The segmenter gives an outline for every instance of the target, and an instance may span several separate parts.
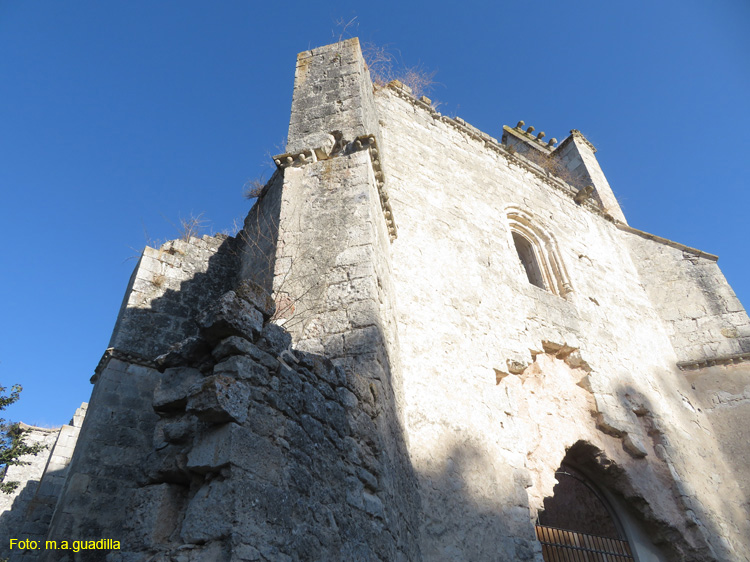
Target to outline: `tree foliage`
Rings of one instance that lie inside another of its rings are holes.
[[[25,465],[31,463],[20,459],[26,455],[35,455],[46,447],[41,444],[28,445],[24,441],[25,430],[17,423],[10,422],[0,417],[0,474],[3,480],[8,467],[12,465]],[[0,385],[0,412],[20,399],[21,385],[12,385],[9,394],[5,394],[7,389]],[[19,483],[2,481],[0,485],[0,492],[10,494],[16,489]]]

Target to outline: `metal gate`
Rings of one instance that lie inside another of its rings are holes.
[[[536,535],[542,546],[543,555],[545,562],[616,562],[635,561],[629,546],[626,540],[609,538],[544,526],[536,525]]]

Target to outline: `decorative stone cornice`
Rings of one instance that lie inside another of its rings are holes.
[[[677,365],[680,370],[684,371],[695,370],[718,365],[726,365],[750,362],[750,353],[742,353],[738,354],[734,354],[719,356],[713,358],[694,361],[678,362]]]
[[[487,148],[495,152],[507,160],[509,164],[515,165],[535,175],[545,184],[573,199],[577,195],[579,190],[521,155],[512,153],[501,143],[495,138],[470,125],[464,120],[458,117],[452,118],[443,115],[423,101],[415,98],[403,88],[395,86],[391,83],[385,87],[402,99],[417,107],[429,112],[434,119],[442,122],[452,127],[468,137],[482,143]],[[609,221],[614,222],[613,217],[604,211],[590,199],[581,204],[581,206]]]
[[[377,185],[381,207],[385,220],[391,242],[397,238],[397,229],[385,182],[385,176],[382,166],[382,162],[375,135],[371,134],[359,136],[351,142],[345,144],[342,149],[337,152],[328,147],[305,148],[302,152],[281,154],[272,157],[278,169],[282,170],[289,167],[300,167],[318,161],[320,155],[327,155],[325,159],[335,157],[344,154],[349,154],[365,150],[369,152],[370,160],[374,177]]]
[[[545,152],[545,154],[549,154],[554,149],[554,145],[558,142],[556,138],[552,138],[546,142],[542,140],[545,136],[545,132],[540,132],[534,135],[535,128],[531,125],[524,131],[525,122],[520,120],[514,128],[504,125],[503,128],[504,134],[511,134],[520,140],[529,143]]]
[[[112,358],[114,359],[151,368],[156,369],[157,367],[156,363],[152,360],[133,352],[124,351],[114,348],[108,348],[105,351],[96,368],[94,374],[89,381],[93,384],[97,381],[101,373],[107,366]]]
[[[290,167],[300,167],[318,160],[315,153],[314,149],[308,149],[295,153],[286,153],[274,156],[273,159],[277,167],[282,169]]]
[[[685,245],[632,227],[619,221],[615,221],[616,227],[621,230],[627,232],[637,235],[643,238],[651,240],[692,254],[700,258],[704,258],[715,262],[718,260],[718,256],[690,247]]]

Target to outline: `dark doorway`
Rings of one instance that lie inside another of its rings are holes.
[[[563,464],[555,475],[558,481],[553,491],[553,496],[544,500],[544,511],[540,512],[536,532],[542,545],[544,561],[571,560],[577,562],[625,561],[634,560],[630,547],[614,512],[604,497],[585,476],[570,466]]]

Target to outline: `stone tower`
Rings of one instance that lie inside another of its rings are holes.
[[[146,249],[133,275],[109,347],[96,370],[92,397],[45,536],[59,546],[11,553],[11,560],[216,561],[543,561],[566,552],[608,552],[611,560],[666,561],[748,560],[750,549],[750,320],[718,268],[717,257],[629,226],[595,157],[596,148],[577,130],[557,145],[521,122],[496,139],[458,118],[445,117],[399,82],[374,88],[356,38],[298,54],[287,150],[274,158],[277,168],[236,237],[202,237]],[[120,549],[71,551],[59,549],[62,540],[117,539]]]

